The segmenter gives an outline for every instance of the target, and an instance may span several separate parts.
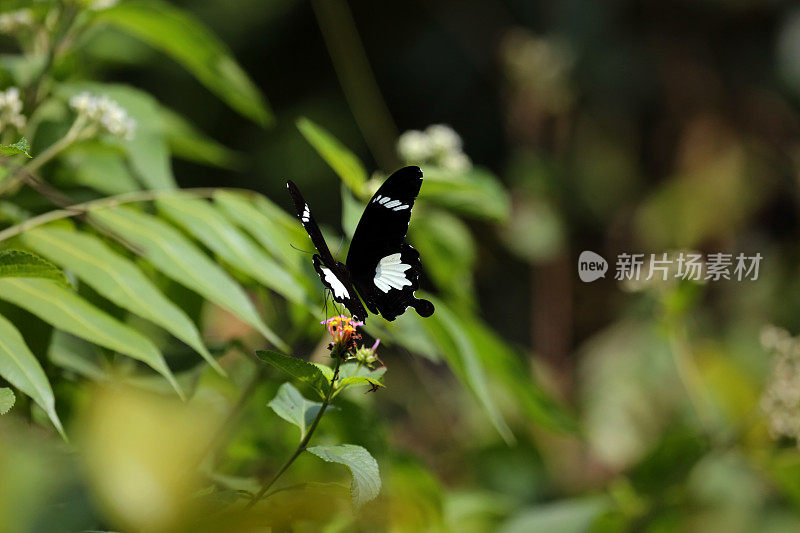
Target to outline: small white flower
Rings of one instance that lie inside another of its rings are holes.
[[[460,152],[462,148],[462,141],[460,136],[449,126],[442,124],[429,125],[425,132],[427,134],[430,146],[435,153],[443,153]]]
[[[440,166],[445,169],[452,172],[464,172],[472,168],[472,163],[469,157],[465,154],[461,152],[456,152],[452,153],[448,153],[440,159]]]
[[[23,103],[21,98],[19,89],[15,87],[11,87],[5,91],[0,91],[0,131],[6,126],[10,125],[20,131],[26,125],[26,117],[22,115]]]
[[[405,162],[414,162],[419,163],[423,162],[433,155],[433,152],[429,137],[426,133],[418,130],[410,130],[403,133],[399,138],[397,144],[397,149],[400,156]]]
[[[70,98],[69,104],[72,109],[95,125],[99,125],[104,131],[128,140],[132,139],[136,126],[136,121],[130,118],[124,108],[105,95],[101,96],[95,96],[87,92],[82,92]]]
[[[82,92],[78,94],[71,97],[69,101],[69,106],[80,114],[85,114],[87,113],[92,102],[92,96],[87,92]]]

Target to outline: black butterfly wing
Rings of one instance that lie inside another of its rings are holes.
[[[368,203],[353,236],[346,262],[351,278],[370,311],[380,314],[390,321],[403,314],[408,306],[413,307],[420,316],[427,317],[433,313],[434,307],[432,302],[414,297],[414,293],[418,288],[422,267],[418,252],[405,241],[412,209],[422,183],[422,172],[418,167],[410,166],[396,171],[383,184]]]
[[[319,253],[313,256],[313,264],[324,286],[330,290],[334,300],[344,305],[352,314],[356,318],[360,320],[366,319],[367,313],[358,296],[353,286],[349,272],[344,264],[334,259],[313,216],[307,203],[294,183],[289,181],[287,187],[295,205],[298,217]]]

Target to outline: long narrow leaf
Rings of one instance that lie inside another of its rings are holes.
[[[185,11],[164,2],[153,0],[130,0],[99,12],[94,18],[98,21],[110,24],[140,39],[169,55],[185,67],[202,83],[221,98],[236,111],[262,125],[269,123],[273,119],[264,98],[248,76],[234,60],[226,46],[201,23]]]
[[[157,201],[158,209],[185,229],[226,261],[290,300],[300,303],[307,303],[304,288],[284,268],[279,265],[247,236],[240,231],[209,203],[201,199],[185,197],[172,197]]]
[[[31,398],[45,411],[55,427],[63,437],[64,431],[55,409],[55,401],[52,389],[43,370],[35,356],[30,351],[20,333],[9,320],[0,315],[0,375],[12,385]]]
[[[498,432],[507,442],[512,443],[515,439],[493,399],[490,393],[486,375],[479,357],[467,331],[453,312],[441,300],[435,300],[436,312],[433,316],[424,321],[427,328],[439,346],[451,367],[466,383],[473,392],[478,401],[484,409]]]
[[[40,227],[26,232],[22,240],[33,249],[69,270],[99,293],[118,305],[162,327],[193,348],[218,372],[225,374],[205,346],[196,327],[189,317],[176,305],[166,298],[163,294],[141,271],[134,263],[105,245],[102,240],[92,235],[61,228]]]
[[[177,282],[202,295],[209,300],[229,310],[245,322],[257,329],[265,338],[281,349],[287,349],[285,342],[262,321],[255,308],[245,292],[226,272],[213,262],[191,242],[170,225],[154,216],[142,213],[129,208],[122,208],[94,211],[91,216],[111,227],[135,245],[142,249],[148,260],[152,263],[163,273]]]
[[[330,133],[307,118],[302,118],[297,121],[297,127],[306,139],[336,173],[344,183],[357,195],[361,195],[361,190],[367,178],[367,172],[359,159]]]
[[[105,347],[146,363],[166,378],[181,397],[181,390],[158,348],[146,337],[95,307],[72,291],[47,280],[0,278],[0,299],[8,301],[28,311],[57,328]]]

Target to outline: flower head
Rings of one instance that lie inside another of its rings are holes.
[[[353,318],[343,315],[338,315],[320,323],[325,325],[333,340],[329,346],[332,352],[333,357],[346,357],[349,352],[355,351],[355,341],[361,338],[355,329],[359,326],[363,326],[363,322],[354,320]]]
[[[127,140],[132,140],[137,125],[136,121],[129,117],[125,109],[116,102],[105,96],[96,96],[86,92],[81,92],[70,99],[69,103],[71,108],[76,111],[79,117],[82,117],[90,123],[113,135],[121,137]]]
[[[441,124],[434,124],[427,127],[424,131],[416,130],[410,130],[403,133],[397,141],[397,150],[400,157],[407,163],[426,164],[437,166],[447,171],[457,173],[468,171],[472,166],[472,162],[462,149],[462,139],[454,129],[447,125]]]
[[[0,131],[7,125],[10,125],[20,131],[26,125],[26,118],[22,113],[23,103],[21,98],[19,89],[15,87],[11,87],[5,91],[0,91]]]
[[[376,351],[380,343],[380,339],[376,339],[376,340],[372,347],[368,348],[362,344],[356,351],[355,356],[356,360],[368,368],[373,370],[382,366],[384,366],[382,361],[376,356]]]

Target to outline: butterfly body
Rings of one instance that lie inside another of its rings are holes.
[[[344,305],[358,319],[365,320],[367,313],[359,297],[373,314],[380,314],[388,320],[393,320],[411,306],[420,316],[427,317],[433,313],[435,307],[428,301],[414,297],[414,292],[418,289],[422,267],[419,254],[405,239],[413,205],[422,184],[422,171],[417,167],[405,167],[392,174],[369,201],[355,231],[345,264],[335,260],[329,250],[308,206],[296,186],[290,181],[287,186],[292,197],[300,220],[318,251],[312,260],[323,284],[331,291],[334,300]]]

